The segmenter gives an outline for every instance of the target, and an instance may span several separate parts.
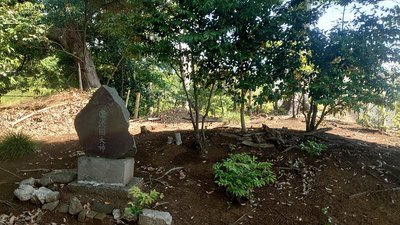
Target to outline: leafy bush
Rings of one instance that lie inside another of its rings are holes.
[[[33,153],[37,150],[38,146],[38,144],[31,139],[31,137],[21,132],[15,133],[17,132],[10,132],[1,138],[0,145],[0,160],[10,160],[20,158],[26,155]]]
[[[132,187],[129,191],[129,193],[134,199],[134,201],[128,203],[128,208],[124,209],[137,216],[142,213],[142,210],[146,207],[147,207],[156,202],[158,198],[162,199],[163,198],[163,194],[158,192],[154,189],[147,193],[148,192],[142,192],[141,189],[135,186],[136,187]]]
[[[251,156],[245,153],[241,153],[239,154],[232,154],[226,159],[221,162],[214,164],[215,182],[220,186],[225,187],[227,192],[237,199],[239,200],[244,197],[244,198],[251,199],[253,196],[253,189],[257,187],[261,187],[267,184],[272,183],[276,180],[275,174],[270,170],[272,164],[268,162],[258,162],[256,156]]]
[[[300,149],[307,152],[309,154],[313,156],[319,156],[323,151],[327,149],[327,147],[326,145],[322,143],[318,143],[314,141],[309,141],[305,142],[304,144],[304,142],[300,144]]]

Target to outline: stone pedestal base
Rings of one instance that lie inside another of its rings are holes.
[[[122,159],[112,159],[96,157],[91,157],[83,156],[78,159],[78,183],[87,184],[105,184],[119,186],[124,186],[131,182],[133,178],[134,174],[134,158]]]
[[[143,178],[134,177],[134,158],[120,159],[113,159],[83,156],[78,159],[78,177],[77,181],[69,184],[68,186],[69,190],[73,192],[103,195],[121,197],[125,198],[129,196],[127,191],[134,186],[139,186],[140,189],[143,184]]]
[[[134,177],[130,183],[129,183],[125,186],[119,186],[103,184],[89,184],[74,182],[70,183],[68,186],[69,191],[73,192],[74,193],[84,193],[97,195],[102,196],[106,196],[111,199],[114,197],[125,199],[130,197],[128,191],[129,193],[129,189],[135,186],[142,188],[144,183],[144,179],[140,177]]]

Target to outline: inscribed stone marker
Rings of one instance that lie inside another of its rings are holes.
[[[128,131],[129,125],[129,112],[125,106],[124,102],[115,89],[104,85],[95,92],[89,102],[77,115],[75,121],[75,128],[79,137],[79,140],[87,155],[104,157],[109,158],[120,158],[126,155],[133,156],[136,152],[136,148],[134,138]]]

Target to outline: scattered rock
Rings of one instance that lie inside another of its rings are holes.
[[[76,215],[82,211],[83,209],[83,207],[81,203],[78,198],[74,197],[72,198],[71,199],[69,204],[68,213],[72,215]]]
[[[106,214],[104,213],[97,213],[93,219],[93,223],[97,225],[98,224],[103,224],[104,219],[106,218]]]
[[[143,209],[142,213],[139,217],[138,225],[171,225],[172,223],[172,217],[169,212],[164,212],[155,210],[147,209]]]
[[[108,214],[110,214],[111,215],[113,211],[114,207],[112,205],[108,205],[101,203],[96,202],[92,205],[91,209],[97,212]]]
[[[98,212],[93,211],[89,211],[86,215],[85,222],[93,223],[94,220],[93,220],[97,213]]]
[[[58,206],[59,202],[59,200],[56,200],[56,201],[44,204],[42,207],[42,210],[47,210],[52,211]]]
[[[68,213],[69,208],[68,204],[64,203],[61,203],[58,209],[58,212],[61,213]]]
[[[14,195],[20,200],[23,201],[27,201],[31,199],[33,194],[35,190],[31,185],[26,185],[22,184],[14,191]]]
[[[54,182],[50,177],[42,177],[39,181],[40,185],[47,187],[48,186],[55,183]]]
[[[27,185],[34,186],[35,184],[35,179],[32,177],[29,178],[24,180],[23,180],[18,184],[21,185]]]
[[[113,218],[116,220],[120,220],[121,218],[121,213],[120,209],[114,209],[112,212]]]
[[[67,184],[73,181],[77,178],[77,174],[76,170],[72,169],[65,169],[63,170],[56,170],[49,173],[43,175],[43,178],[46,178],[45,177],[50,179],[55,183]]]
[[[55,191],[53,191],[45,187],[40,187],[40,188],[34,191],[33,195],[35,195],[39,200],[42,204],[56,201],[57,200],[60,198],[60,193]]]
[[[85,222],[86,216],[88,214],[89,210],[85,209],[83,210],[78,214],[78,218],[77,218],[79,222]]]

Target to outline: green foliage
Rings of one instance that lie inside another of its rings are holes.
[[[10,160],[17,159],[30,154],[34,153],[38,148],[38,144],[34,141],[31,138],[31,137],[21,132],[16,133],[14,132],[10,132],[3,136],[0,141],[0,160]]]
[[[308,141],[300,144],[300,149],[307,152],[309,154],[313,156],[317,156],[321,155],[322,152],[327,149],[327,147],[326,145],[322,143],[318,143],[314,141]]]
[[[223,122],[227,124],[231,124],[235,125],[240,124],[240,120],[241,120],[239,112],[232,111],[228,111],[223,115],[222,120]],[[249,116],[245,116],[246,123],[247,122],[251,119],[250,118]]]
[[[26,79],[33,76],[26,68],[27,64],[31,68],[36,67],[34,62],[37,57],[40,58],[44,53],[39,46],[41,42],[46,40],[45,35],[46,27],[41,21],[44,15],[42,12],[43,8],[42,4],[33,3],[29,1],[24,1],[21,3],[16,3],[13,1],[1,1],[0,4],[0,96],[15,88],[20,87],[26,87],[28,84]]]
[[[274,174],[270,169],[272,164],[268,162],[258,162],[256,156],[251,156],[245,153],[238,154],[232,154],[226,159],[221,162],[216,163],[213,167],[215,176],[215,182],[220,186],[225,187],[227,192],[237,199],[244,198],[252,199],[253,193],[254,188],[259,187],[275,182],[276,178]]]
[[[162,199],[164,197],[162,193],[160,193],[155,190],[154,189],[147,193],[146,192],[142,192],[140,188],[135,186],[129,190],[129,194],[134,198],[134,201],[128,203],[128,208],[124,209],[126,210],[134,215],[137,215],[142,214],[141,213],[144,208],[149,206],[156,202],[158,199]]]
[[[333,224],[331,222],[331,218],[329,216],[329,206],[325,206],[327,207],[323,207],[321,210],[323,214],[323,215],[327,217],[327,222],[323,224],[325,225],[329,225]]]

